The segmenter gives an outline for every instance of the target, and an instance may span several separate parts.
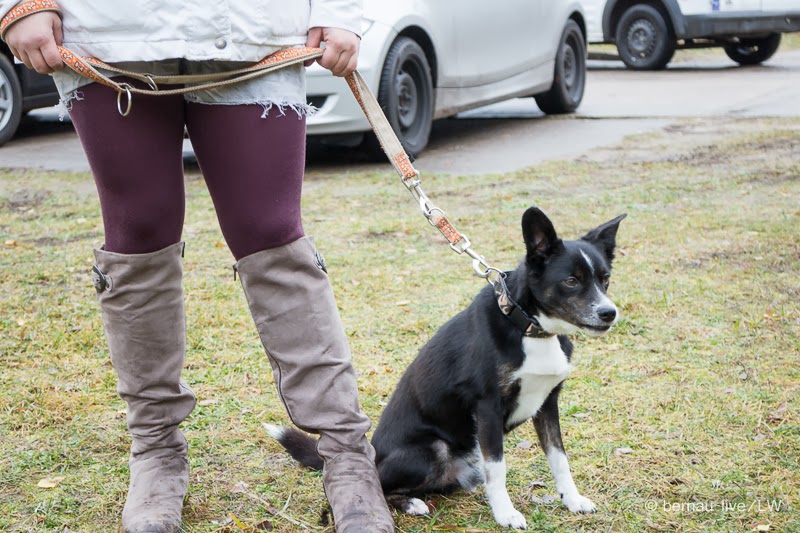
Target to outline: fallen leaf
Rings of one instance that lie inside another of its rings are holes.
[[[523,440],[518,443],[517,443],[516,447],[520,449],[530,449],[532,446],[531,442],[527,440]]]
[[[233,493],[237,493],[246,492],[249,487],[247,483],[243,481],[239,481],[232,486],[228,489],[228,492]]]
[[[273,531],[274,527],[272,523],[268,520],[265,520],[253,527],[257,531]]]
[[[202,406],[206,406],[218,403],[219,400],[215,399],[210,399],[208,400],[204,400],[197,402],[197,405]]]
[[[787,406],[785,402],[780,404],[780,406],[767,417],[770,420],[783,420],[785,414],[787,410]]]
[[[532,481],[528,486],[529,489],[538,488],[545,488],[546,486],[545,482],[539,481]]]
[[[756,442],[759,442],[764,440],[765,438],[766,440],[766,436],[762,434],[758,434],[752,439]]]
[[[46,478],[42,479],[37,483],[37,487],[42,488],[52,488],[56,487],[59,483],[65,479],[65,475],[52,478]]]
[[[402,300],[404,301],[399,301],[394,305],[399,306],[404,306],[409,304],[410,302],[406,300]]]
[[[6,246],[11,246],[9,247],[17,246],[17,241],[15,240],[6,240],[5,243]]]
[[[766,524],[761,524],[756,526],[755,531],[769,531],[771,530],[770,525]]]
[[[230,513],[228,513],[231,519],[233,520],[234,524],[242,530],[248,530],[249,528],[242,523],[234,514],[229,512]]]
[[[571,415],[576,418],[588,418],[590,415],[590,413],[574,413],[576,414]]]
[[[620,456],[622,455],[629,454],[633,453],[633,449],[629,447],[622,447],[614,450],[614,455]]]

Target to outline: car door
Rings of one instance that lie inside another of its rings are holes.
[[[766,12],[788,12],[797,13],[800,9],[800,3],[796,0],[762,0],[761,5],[761,9]]]
[[[680,10],[683,15],[707,15],[711,13],[725,12],[726,13],[733,13],[741,11],[759,11],[761,8],[762,0],[682,0],[680,3]]]
[[[735,12],[748,11],[752,12],[761,10],[762,0],[712,0],[712,9],[721,11],[722,12]]]
[[[552,0],[462,0],[453,6],[457,34],[460,86],[467,87],[486,85],[512,77],[532,68],[546,61],[552,44],[548,42],[549,29],[546,15]]]

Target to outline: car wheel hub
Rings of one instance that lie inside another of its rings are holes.
[[[2,71],[0,71],[0,130],[6,127],[11,120],[13,104],[12,95],[12,87],[10,81]]]
[[[737,53],[742,56],[748,56],[756,54],[758,51],[758,46],[750,44],[740,44],[736,49]]]
[[[631,26],[628,33],[628,44],[631,51],[634,55],[639,57],[644,58],[651,54],[655,47],[657,31],[655,27],[650,21],[643,19],[638,19]]]
[[[398,99],[398,117],[401,127],[408,128],[414,124],[416,118],[418,106],[417,88],[412,76],[404,71],[400,71],[397,77],[396,92]]]
[[[564,51],[563,62],[563,74],[566,87],[571,90],[575,85],[578,74],[578,68],[575,51],[572,46],[567,46]]]

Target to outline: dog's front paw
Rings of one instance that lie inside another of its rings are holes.
[[[525,517],[518,511],[513,508],[494,514],[495,521],[502,527],[508,527],[518,529],[526,529],[527,525]]]
[[[591,500],[579,494],[576,494],[562,497],[563,502],[571,512],[583,514],[592,513],[596,511],[596,506]]]
[[[425,502],[416,498],[409,498],[408,504],[404,510],[405,514],[414,515],[420,516],[429,514],[429,510]]]

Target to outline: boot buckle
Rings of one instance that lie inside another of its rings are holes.
[[[314,256],[314,260],[317,267],[321,270],[327,273],[327,266],[324,258],[321,253],[317,250],[315,250]]]
[[[93,265],[91,273],[93,284],[98,294],[105,291],[110,292],[112,288],[112,279],[101,271],[97,265]]]

